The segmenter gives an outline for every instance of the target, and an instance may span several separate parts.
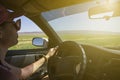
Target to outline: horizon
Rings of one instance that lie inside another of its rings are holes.
[[[71,32],[71,33],[74,32],[74,33],[78,33],[79,32],[79,33],[85,33],[87,32],[90,33],[91,32],[99,34],[98,33],[102,33],[103,34],[103,33],[115,33],[115,34],[120,34],[120,32],[111,32],[111,31],[95,31],[95,30],[64,30],[64,31],[57,31],[59,33],[59,32]],[[40,32],[40,31],[31,31],[31,32],[18,32],[18,33],[44,33],[44,32]],[[71,32],[71,31],[73,31]],[[80,32],[81,31],[81,32]]]

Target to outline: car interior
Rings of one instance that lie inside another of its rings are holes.
[[[83,12],[87,10],[89,18],[94,20],[97,19],[103,19],[108,20],[113,17],[120,17],[120,11],[119,6],[120,8],[120,2],[119,0],[115,0],[116,2],[113,0],[113,4],[109,4],[109,9],[107,6],[106,8],[104,4],[98,6],[92,4],[98,3],[99,5],[99,0],[0,0],[0,3],[8,9],[13,11],[17,13],[20,13],[35,23],[48,37],[48,41],[42,38],[35,38],[31,41],[33,45],[38,46],[43,48],[32,49],[14,50],[9,50],[6,56],[6,61],[11,64],[18,67],[23,67],[36,61],[43,56],[40,55],[43,54],[47,54],[47,53],[49,49],[54,47],[59,46],[59,47],[55,53],[55,55],[51,57],[48,61],[48,63],[44,64],[37,72],[27,79],[28,80],[41,80],[45,75],[49,75],[50,80],[120,80],[120,75],[119,77],[120,71],[120,48],[119,50],[115,50],[93,45],[87,44],[79,44],[73,41],[62,41],[62,39],[57,35],[55,30],[46,22],[64,16],[63,14],[59,14],[58,16],[55,15],[51,17],[47,11],[55,10],[57,9],[62,10],[63,7],[66,7],[70,12],[72,8],[74,11],[72,13],[67,13],[65,14],[68,15],[78,13],[78,11],[82,13]],[[99,14],[102,14],[110,11],[114,11],[114,15],[105,16],[105,15],[98,17]],[[75,10],[74,10],[74,6],[72,5],[75,5],[80,6],[78,5],[79,3],[81,7]],[[48,17],[47,15],[47,20],[42,16],[46,16],[42,14],[45,13],[49,15]],[[73,6],[70,8],[68,8],[68,6]],[[53,15],[55,13],[49,12]],[[105,0],[107,1],[109,1],[110,0]],[[105,1],[104,0],[100,0],[103,1]],[[85,4],[85,5],[81,5],[83,4]]]

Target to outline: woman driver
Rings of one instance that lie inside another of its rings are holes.
[[[47,55],[41,58],[37,61],[23,68],[19,68],[12,65],[11,65],[5,61],[5,56],[8,50],[8,48],[10,48],[12,46],[16,45],[18,42],[18,33],[17,33],[20,29],[20,20],[15,21],[17,22],[13,21],[13,18],[17,17],[16,16],[16,14],[12,12],[12,13],[8,11],[2,6],[0,4],[0,80],[14,80],[25,79],[34,73],[35,73],[36,70],[43,65],[46,60],[47,59],[54,54],[55,50],[54,48],[50,49],[47,54]]]

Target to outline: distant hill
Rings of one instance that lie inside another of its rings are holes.
[[[30,35],[35,34],[42,34],[42,32],[19,32],[20,35],[25,35],[30,34],[28,35],[32,34]]]
[[[115,34],[116,36],[116,34],[120,35],[120,32],[112,32],[100,31],[93,31],[83,30],[79,30],[71,31],[73,30],[69,31],[71,30],[67,31],[58,31],[58,33],[62,33],[62,34],[66,33],[69,34],[67,33],[78,34]],[[28,34],[42,34],[44,32],[19,32],[20,35],[25,34],[23,35]]]
[[[120,32],[112,32],[100,31],[94,31],[82,30],[77,30],[73,31],[59,31],[59,33],[71,33],[75,34],[73,33],[78,34],[78,33],[81,34],[116,34],[120,35]]]

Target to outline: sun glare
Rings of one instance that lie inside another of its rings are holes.
[[[114,12],[112,10],[111,12],[107,12],[99,14],[93,15],[92,14],[91,18],[102,18],[108,16],[108,17],[112,17]]]

